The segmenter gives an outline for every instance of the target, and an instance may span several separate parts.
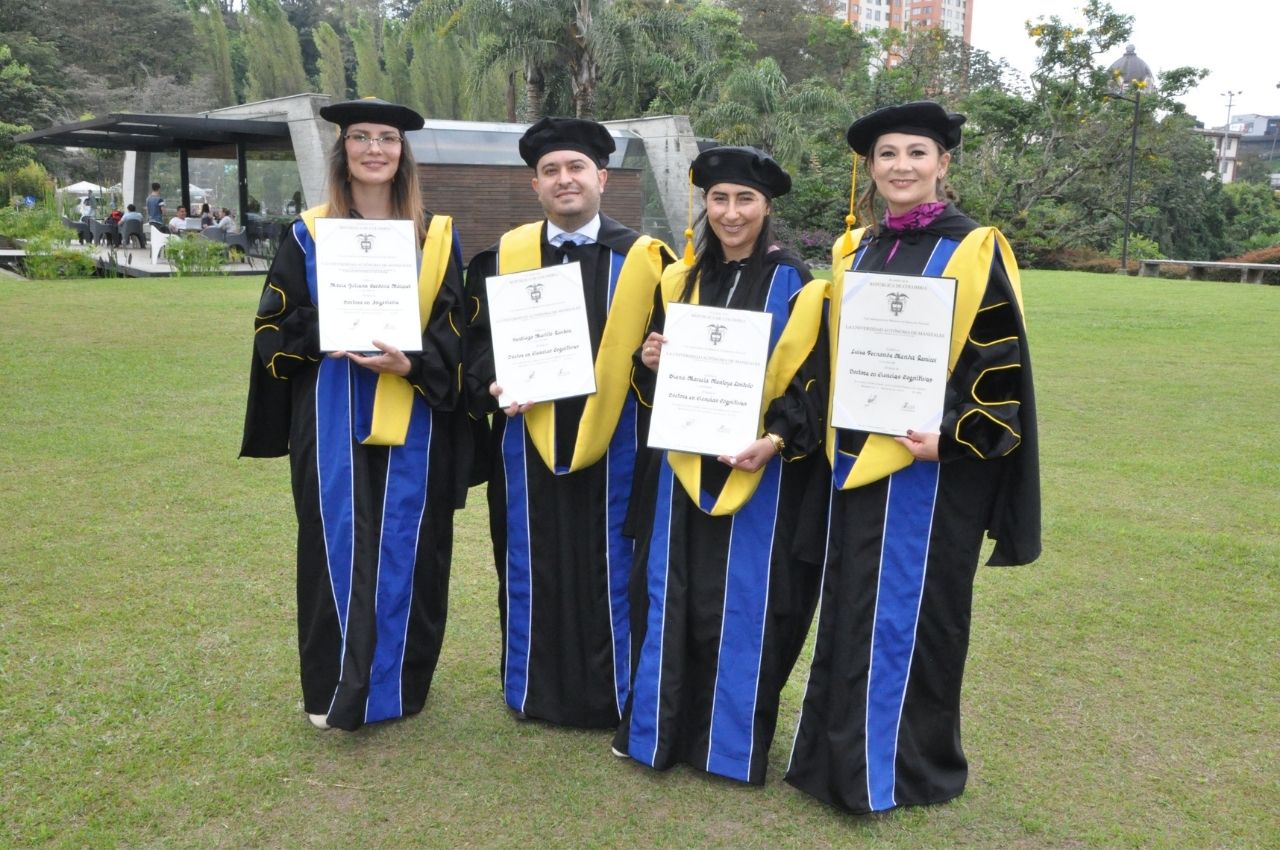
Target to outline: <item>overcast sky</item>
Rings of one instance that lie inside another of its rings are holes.
[[[1171,2],[1167,0],[1111,0],[1113,10],[1134,17],[1131,42],[1158,77],[1163,70],[1181,66],[1208,68],[1211,73],[1181,101],[1207,126],[1220,126],[1227,120],[1228,91],[1237,92],[1232,99],[1231,115],[1250,113],[1280,115],[1280,15],[1280,0],[1220,0],[1216,2]],[[973,9],[973,45],[1007,61],[1025,75],[1033,67],[1038,50],[1025,32],[1025,21],[1056,15],[1069,22],[1084,24],[1082,0],[969,0]],[[1122,46],[1112,59],[1124,55]],[[1199,15],[1187,13],[1192,10],[1203,10]]]

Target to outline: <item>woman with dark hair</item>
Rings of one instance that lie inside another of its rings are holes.
[[[206,202],[201,204],[200,213],[200,224],[202,230],[209,227],[214,226],[215,222],[209,204]]]
[[[667,267],[635,373],[635,384],[646,404],[652,399],[666,307],[671,301],[767,312],[771,321],[761,436],[735,454],[713,457],[666,451],[650,465],[646,481],[652,516],[640,519],[632,594],[635,671],[630,697],[613,749],[659,770],[680,762],[739,781],[762,784],[776,722],[780,692],[807,632],[816,595],[826,503],[826,468],[819,454],[826,392],[826,352],[822,340],[825,281],[814,281],[801,260],[773,244],[769,224],[773,199],[790,190],[790,177],[771,157],[753,148],[721,147],[702,152],[692,164],[691,181],[704,192],[706,206],[696,258]]]
[[[955,279],[956,289],[945,397],[939,426],[894,437],[831,426],[825,442],[833,471],[831,516],[815,651],[786,781],[832,805],[858,814],[949,800],[963,792],[968,770],[960,740],[960,690],[968,644],[974,578],[985,531],[996,541],[989,565],[1031,563],[1040,552],[1040,510],[1035,408],[1016,259],[996,229],[979,226],[949,203],[945,179],[965,118],[929,101],[879,109],[852,124],[847,142],[865,160],[873,185],[862,201],[865,218],[877,196],[885,200],[881,223],[847,234],[834,245],[830,340],[837,342],[846,270]]]
[[[362,724],[416,714],[424,705],[443,639],[451,554],[453,513],[465,490],[467,416],[459,404],[463,317],[461,251],[449,217],[424,213],[413,156],[403,132],[423,127],[423,118],[411,109],[372,98],[325,106],[320,115],[342,128],[328,159],[328,203],[306,211],[290,227],[268,273],[255,322],[255,347],[242,456],[269,457],[289,454],[298,524],[297,575],[299,638],[304,709],[316,727],[354,730]],[[419,236],[421,352],[405,352],[375,339],[369,341],[373,356],[320,349],[317,305],[315,223],[321,217],[411,220]]]

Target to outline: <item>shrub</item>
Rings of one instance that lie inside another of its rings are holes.
[[[1084,247],[1070,247],[1046,251],[1039,256],[1035,268],[1040,269],[1067,270],[1107,273],[1117,272],[1121,265],[1117,258],[1105,256],[1090,248]],[[1025,265],[1023,256],[1019,256],[1019,261]]]
[[[1266,263],[1280,263],[1280,244],[1275,244],[1270,246],[1250,251],[1237,257],[1228,258],[1228,261],[1237,262]]]
[[[50,193],[51,178],[46,170],[37,162],[29,161],[24,165],[11,171],[0,173],[0,183],[7,191],[9,200],[8,205],[13,207],[19,199],[29,195],[41,199],[46,198]]]
[[[173,236],[165,244],[165,253],[176,277],[211,275],[223,273],[223,267],[227,258],[227,249],[226,245],[202,238]]]
[[[64,226],[56,210],[46,206],[38,206],[32,209],[8,207],[0,207],[0,235],[14,239],[27,239],[37,237],[43,237],[53,241],[66,241],[74,233]]]
[[[830,265],[831,248],[839,233],[818,229],[806,229],[794,228],[780,219],[774,219],[773,224],[775,241],[782,246],[790,249],[801,257],[809,265]]]
[[[1132,261],[1144,259],[1166,259],[1165,255],[1160,251],[1159,246],[1155,241],[1140,234],[1131,233],[1128,242],[1128,259]],[[1120,257],[1123,252],[1124,244],[1122,239],[1117,239],[1111,245],[1108,254],[1113,257]]]
[[[26,246],[27,254],[23,261],[27,277],[38,279],[84,278],[93,276],[95,271],[95,261],[90,251],[53,240],[43,236],[37,236],[27,241]]]

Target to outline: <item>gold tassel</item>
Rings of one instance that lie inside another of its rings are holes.
[[[693,224],[694,188],[692,169],[690,167],[689,176],[688,207],[688,225],[684,233],[686,241],[683,253],[683,262],[691,268],[695,262],[695,256],[693,243],[694,235]]]
[[[849,211],[845,218],[846,227],[841,247],[843,256],[847,256],[854,251],[851,232],[857,221],[855,208],[856,202],[856,195],[858,155],[855,151],[852,155],[851,184]]]

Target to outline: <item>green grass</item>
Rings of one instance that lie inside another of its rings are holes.
[[[963,710],[971,773],[967,794],[949,805],[856,819],[822,806],[781,782],[803,683],[802,671],[788,687],[767,786],[753,790],[684,769],[658,774],[609,756],[608,735],[511,722],[499,692],[496,589],[480,492],[458,518],[449,630],[432,694],[423,715],[348,735],[311,730],[300,709],[293,616],[293,520],[286,462],[236,460],[258,280],[238,278],[0,283],[3,407],[0,422],[0,847],[250,848],[409,847],[1273,848],[1280,845],[1280,696],[1280,288],[1033,271],[1024,275],[1041,413],[1046,553],[1033,568],[980,570]]]

